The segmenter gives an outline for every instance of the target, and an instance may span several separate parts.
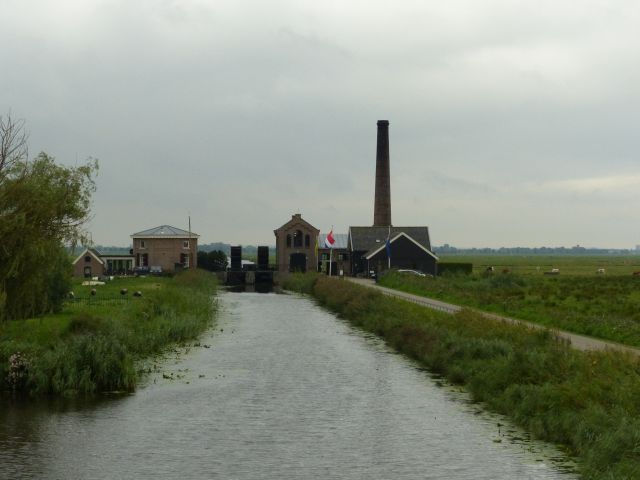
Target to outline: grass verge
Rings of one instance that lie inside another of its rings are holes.
[[[576,351],[550,333],[486,319],[470,311],[464,311],[454,316],[434,311],[403,301],[387,297],[371,289],[336,279],[309,276],[306,280],[294,277],[284,284],[285,288],[311,294],[323,305],[357,326],[380,336],[392,347],[416,360],[455,384],[464,385],[475,401],[482,402],[487,408],[505,415],[540,439],[562,445],[578,459],[583,477],[587,479],[638,479],[640,475],[640,361],[622,353]]]
[[[2,392],[34,396],[51,395],[72,396],[80,394],[87,395],[108,391],[133,391],[138,377],[135,367],[135,361],[160,352],[169,344],[180,343],[196,337],[214,320],[215,304],[212,299],[216,286],[215,275],[194,269],[171,278],[140,278],[118,281],[98,289],[95,304],[68,304],[62,313],[30,320],[9,322],[0,325],[0,383]],[[136,290],[143,291],[143,297],[112,303],[99,301],[101,297],[119,293],[122,287],[129,289],[129,297]],[[76,291],[76,297],[90,293]]]

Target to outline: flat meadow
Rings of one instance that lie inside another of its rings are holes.
[[[473,273],[482,273],[489,267],[494,267],[495,272],[499,273],[506,269],[515,274],[522,275],[540,275],[555,268],[559,269],[561,275],[596,276],[599,269],[605,269],[605,275],[630,275],[640,270],[640,255],[518,255],[513,255],[439,255],[440,262],[463,263],[473,263]]]
[[[640,257],[604,256],[443,256],[440,261],[447,262],[473,263],[473,273],[469,275],[459,274],[447,274],[434,278],[413,276],[392,272],[379,278],[380,284],[387,287],[521,319],[564,330],[640,347],[640,277],[632,274],[640,269]],[[556,269],[560,272],[554,275],[544,274]]]

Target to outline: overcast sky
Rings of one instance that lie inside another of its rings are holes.
[[[274,244],[273,231],[297,212],[322,231],[347,232],[349,225],[372,225],[377,119],[390,120],[392,218],[394,225],[429,225],[433,245],[478,246],[593,246],[628,249],[640,243],[640,2],[630,0],[444,1],[168,0],[0,0],[0,113],[26,120],[32,154],[43,150],[69,166],[93,156],[101,163],[90,228],[95,244],[128,245],[132,233],[166,223],[186,230],[188,214],[201,243],[217,241],[250,244]]]

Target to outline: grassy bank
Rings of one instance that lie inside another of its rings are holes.
[[[468,311],[453,316],[426,309],[410,303],[384,296],[372,290],[340,280],[314,276],[291,276],[284,287],[312,294],[323,305],[360,327],[384,338],[390,345],[456,384],[464,385],[476,401],[482,402],[490,409],[506,415],[538,438],[563,445],[578,458],[584,479],[638,479],[640,474],[640,364],[637,359],[616,353],[575,351],[549,333],[489,320]]]
[[[628,276],[539,276],[497,273],[490,275],[475,274],[444,276],[435,278],[415,277],[392,272],[379,278],[380,284],[387,287],[518,318],[565,330],[640,347],[640,277]]]
[[[75,286],[76,301],[68,303],[60,314],[22,321],[16,321],[0,324],[0,384],[3,392],[38,396],[51,394],[69,396],[109,391],[133,391],[139,374],[135,368],[135,361],[160,352],[169,344],[183,342],[196,337],[213,321],[215,305],[210,297],[215,293],[216,281],[214,276],[203,271],[189,271],[172,278],[143,278],[117,279],[107,285],[94,287]],[[126,299],[119,294],[122,288],[128,288]],[[142,291],[142,297],[132,297],[134,291]],[[96,288],[96,295],[90,295],[90,288]]]

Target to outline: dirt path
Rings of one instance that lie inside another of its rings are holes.
[[[452,314],[456,313],[465,308],[460,306],[425,297],[399,291],[377,285],[373,280],[356,278],[345,277],[348,281],[379,290],[386,295],[415,303],[432,309],[441,311]],[[640,357],[640,349],[624,345],[614,342],[598,339],[564,331],[552,329],[559,337],[569,340],[573,347],[580,350],[615,350],[630,353]],[[479,313],[485,317],[510,323],[525,325],[537,329],[548,329],[548,327],[542,325],[469,308]]]

